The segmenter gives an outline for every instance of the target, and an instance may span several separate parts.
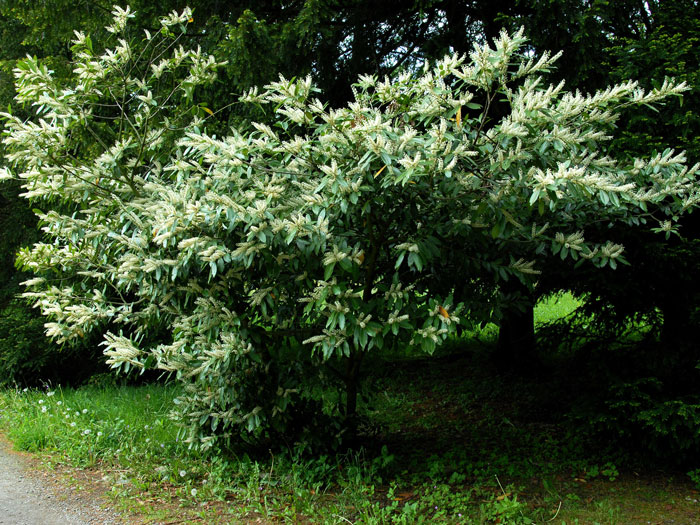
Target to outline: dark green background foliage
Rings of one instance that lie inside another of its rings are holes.
[[[312,74],[330,104],[340,105],[352,97],[350,86],[361,73],[382,75],[414,67],[451,51],[468,52],[474,42],[494,37],[503,26],[514,28],[524,25],[534,50],[565,51],[552,80],[565,79],[568,88],[589,92],[627,78],[638,79],[643,87],[649,88],[670,75],[693,86],[681,102],[674,101],[658,111],[635,109],[618,122],[616,153],[631,156],[672,148],[687,150],[690,162],[700,162],[700,7],[696,1],[580,0],[523,0],[501,3],[490,0],[400,0],[392,3],[363,0],[266,0],[233,2],[196,0],[188,3],[194,8],[194,20],[187,31],[190,41],[228,62],[215,85],[198,98],[221,117],[221,128],[250,119],[248,111],[228,103],[245,89],[274,80],[280,72],[288,77]],[[624,233],[628,267],[602,271],[568,270],[565,265],[551,265],[535,288],[502,284],[500,300],[485,288],[483,309],[501,312],[502,339],[495,349],[497,362],[519,364],[504,369],[534,371],[552,355],[569,361],[558,373],[576,377],[583,362],[588,373],[579,375],[596,388],[580,387],[585,399],[573,409],[573,420],[604,435],[645,442],[658,454],[672,451],[680,459],[699,449],[698,382],[698,275],[700,256],[698,212],[686,217],[678,236],[649,235],[633,224]],[[30,205],[19,197],[19,186],[7,183],[0,186],[0,383],[79,380],[99,366],[100,352],[89,342],[80,347],[60,349],[43,338],[42,318],[16,297],[25,276],[14,269],[15,250],[39,239]],[[10,106],[14,93],[11,71],[16,60],[28,54],[39,56],[60,75],[69,73],[70,41],[76,28],[94,34],[96,43],[111,7],[103,3],[62,0],[0,0],[0,108]],[[539,297],[561,290],[570,290],[587,301],[576,319],[540,332],[537,353],[530,309]],[[136,0],[130,3],[142,28],[155,28],[158,16],[182,6],[184,2]],[[648,333],[623,343],[631,326],[652,326]],[[472,290],[485,285],[478,281],[467,283]],[[600,224],[599,237],[605,237],[607,225]],[[26,108],[13,107],[18,115]]]
[[[21,282],[31,276],[14,268],[15,253],[21,246],[25,246],[39,239],[35,218],[25,199],[19,197],[20,189],[16,181],[0,185],[0,385],[37,385],[43,382],[81,382],[100,369],[100,352],[91,341],[78,346],[62,348],[44,338],[44,320],[26,301],[16,298],[22,290]]]
[[[551,332],[540,333],[540,339],[550,337],[540,350],[561,348],[560,341],[575,339],[570,377],[596,386],[582,389],[582,401],[571,412],[578,428],[588,428],[597,440],[627,447],[636,442],[654,455],[681,462],[694,460],[700,445],[697,386],[700,376],[697,366],[700,356],[696,335],[699,325],[698,307],[700,295],[697,278],[700,255],[698,212],[685,216],[678,236],[649,235],[633,225],[624,232],[625,256],[631,265],[614,271],[588,272],[581,268],[574,274],[563,268],[544,274],[548,277],[540,283],[540,294],[566,288],[587,300],[577,319]],[[668,147],[687,151],[690,163],[700,162],[700,111],[698,94],[700,75],[700,55],[697,44],[700,33],[700,6],[694,1],[665,2],[548,0],[519,2],[519,6],[528,8],[525,14],[510,18],[508,22],[525,24],[536,48],[563,49],[565,54],[555,75],[587,93],[630,77],[646,88],[658,86],[666,76],[685,81],[693,88],[683,99],[656,110],[631,110],[620,119],[613,148],[617,154],[632,156],[662,151]],[[638,336],[620,346],[620,341],[630,337],[630,327],[642,325],[650,328],[641,344]],[[601,234],[607,226],[600,224]]]
[[[44,383],[61,384],[78,384],[85,381],[94,374],[106,371],[106,367],[100,364],[101,353],[94,338],[85,344],[73,347],[61,347],[46,340],[43,327],[44,319],[29,308],[24,302],[15,299],[4,306],[0,312],[0,385],[38,386]]]

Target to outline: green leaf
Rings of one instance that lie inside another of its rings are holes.
[[[537,200],[540,194],[540,190],[541,189],[538,188],[534,189],[530,197],[529,202],[530,206],[532,206]]]
[[[395,264],[395,269],[398,269],[401,265],[405,257],[406,253],[405,251],[402,251],[399,255]]]

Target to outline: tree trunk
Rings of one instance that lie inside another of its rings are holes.
[[[507,283],[501,288],[502,294],[519,294],[525,298],[525,303],[523,311],[514,307],[505,309],[501,320],[495,358],[499,370],[526,375],[539,367],[540,363],[536,353],[534,325],[534,303],[531,292],[519,283]]]
[[[357,401],[360,376],[361,363],[364,356],[364,352],[352,352],[348,359],[345,378],[346,394],[345,421],[346,429],[350,437],[351,442],[355,436],[357,429]]]
[[[685,341],[689,341],[690,323],[690,306],[686,300],[685,302],[683,297],[679,297],[677,301],[669,301],[662,305],[661,309],[663,317],[663,325],[660,338],[662,343],[671,349]]]

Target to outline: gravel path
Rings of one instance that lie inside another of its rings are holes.
[[[11,451],[8,443],[0,438],[0,525],[56,525],[119,524],[126,523],[114,512],[101,508],[100,502],[89,496],[89,492],[84,496],[78,496],[68,488],[40,478],[27,459]]]

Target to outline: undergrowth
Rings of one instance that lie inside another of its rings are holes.
[[[685,500],[671,492],[664,493],[655,486],[640,486],[625,453],[611,453],[591,442],[591,436],[568,425],[561,377],[518,378],[501,376],[490,364],[489,353],[493,335],[486,330],[477,343],[454,342],[451,352],[438,359],[402,358],[373,368],[361,407],[360,440],[353,449],[325,455],[312,455],[300,444],[277,445],[265,451],[219,450],[207,455],[193,451],[177,440],[177,428],[168,416],[178,389],[170,385],[122,386],[104,383],[80,388],[7,389],[0,392],[0,426],[18,449],[41,453],[48,463],[98,469],[107,476],[116,501],[155,520],[180,519],[194,523],[282,522],[297,523],[498,523],[502,524],[553,523],[627,523],[623,498],[643,496],[667,506],[670,500],[683,512],[700,514],[700,505],[693,498],[689,483],[683,486]],[[577,306],[572,298],[567,305],[540,306],[536,314],[541,322],[567,314]],[[637,505],[634,516],[652,519],[656,510]],[[693,481],[697,483],[699,470],[691,470]]]

